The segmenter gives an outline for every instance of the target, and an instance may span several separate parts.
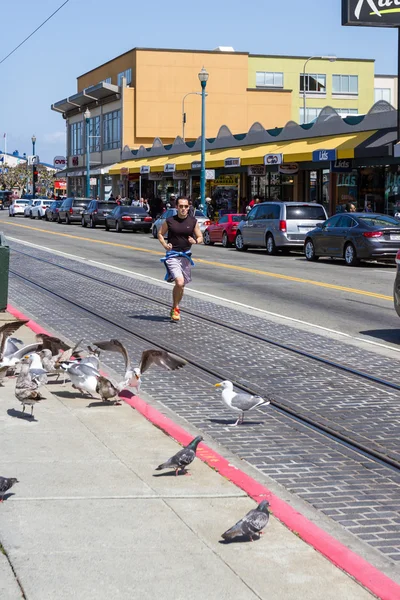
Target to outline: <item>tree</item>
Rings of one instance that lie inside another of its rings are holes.
[[[25,162],[21,163],[15,166],[9,166],[5,165],[1,168],[0,179],[0,189],[6,189],[11,190],[15,187],[21,191],[28,190],[28,184],[32,184],[32,167]],[[41,165],[37,165],[38,175],[38,181],[36,184],[36,189],[42,193],[53,193],[54,179],[54,172]]]

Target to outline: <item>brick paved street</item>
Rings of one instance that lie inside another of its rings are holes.
[[[99,306],[103,316],[152,340],[167,338],[176,351],[232,378],[299,410],[314,419],[353,434],[360,441],[398,458],[399,422],[398,393],[343,373],[239,334],[208,325],[186,315],[178,328],[171,325],[166,317],[166,309],[152,302],[104,286],[43,263],[13,253],[12,267],[29,277],[34,269],[37,282],[50,287],[63,296],[94,310]],[[277,412],[267,408],[253,413],[244,427],[233,429],[226,426],[233,418],[225,410],[213,385],[215,378],[189,366],[178,375],[153,370],[146,374],[143,387],[152,397],[212,436],[215,440],[295,493],[393,560],[400,561],[399,477],[393,470],[365,458]],[[367,353],[338,342],[327,343],[326,338],[261,319],[228,308],[187,296],[183,306],[253,330],[258,333],[326,356],[333,360],[344,356],[347,363],[393,380],[393,362],[371,352]],[[11,281],[11,302],[34,317],[45,326],[72,340],[117,337],[126,343],[133,357],[150,345],[132,338],[101,319],[97,319],[53,296],[50,303],[43,292],[12,276]],[[151,297],[169,299],[169,290],[134,279],[57,257],[53,261],[136,290]],[[121,373],[122,361],[112,355],[103,355],[104,362]],[[49,253],[41,253],[48,260]]]

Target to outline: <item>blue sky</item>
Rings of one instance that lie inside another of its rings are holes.
[[[70,0],[68,4],[32,38],[0,66],[0,147],[3,151],[3,133],[7,131],[7,151],[31,152],[31,137],[34,132],[37,138],[36,152],[43,161],[52,162],[54,155],[65,153],[65,121],[49,108],[52,103],[75,93],[77,76],[134,47],[212,49],[219,45],[233,46],[236,50],[262,54],[317,55],[334,54],[340,57],[372,58],[376,60],[376,73],[393,74],[397,72],[397,37],[395,29],[341,27],[341,0],[229,0],[204,0],[200,2],[153,0],[149,2],[137,2],[130,0]],[[63,0],[20,0],[16,2],[4,2],[1,9],[0,60],[29,34],[61,4]]]

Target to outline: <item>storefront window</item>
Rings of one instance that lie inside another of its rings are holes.
[[[385,167],[366,167],[359,170],[359,202],[357,208],[363,210],[367,202],[371,202],[371,207],[374,212],[383,213],[385,212]]]
[[[336,173],[336,212],[344,212],[346,209],[346,204],[351,203],[355,205],[358,210],[363,210],[365,205],[361,205],[358,201],[358,172],[355,170],[349,173]]]
[[[400,214],[400,166],[394,165],[386,167],[385,182],[385,213],[391,215]]]
[[[238,209],[238,196],[240,176],[239,174],[233,174],[231,175],[222,175],[210,182],[210,187],[211,195],[214,205],[220,216],[230,213],[235,213]]]

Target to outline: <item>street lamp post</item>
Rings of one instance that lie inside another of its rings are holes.
[[[32,164],[32,195],[34,199],[36,191],[35,186],[35,180],[34,182],[35,176],[35,171],[36,165],[34,164]],[[32,152],[33,156],[35,156],[35,152],[36,136],[34,135],[33,134],[31,139],[32,143]]]
[[[86,126],[86,132],[85,130],[86,136],[86,197],[90,199],[90,138],[89,134],[90,124],[90,118],[91,114],[89,108],[86,108],[84,115],[85,122]]]
[[[209,76],[209,74],[204,67],[203,67],[199,73],[198,76],[201,83],[202,91],[202,101],[201,124],[201,166],[200,187],[200,191],[201,203],[204,210],[206,205],[205,202],[205,186],[206,182],[205,163],[205,140],[206,142],[205,133],[205,111],[206,107],[205,103],[206,97],[206,91],[205,93],[206,86]]]
[[[182,138],[185,143],[185,128],[186,120],[185,105],[184,105],[186,97],[190,95],[196,95],[201,96],[203,92],[190,92],[184,95],[182,102]]]
[[[307,59],[304,65],[303,72],[303,123],[307,123],[306,114],[306,95],[307,91],[306,80],[306,69],[308,62],[314,59],[327,60],[331,62],[335,62],[337,59],[337,57],[333,55],[329,55],[325,56],[313,56]]]

